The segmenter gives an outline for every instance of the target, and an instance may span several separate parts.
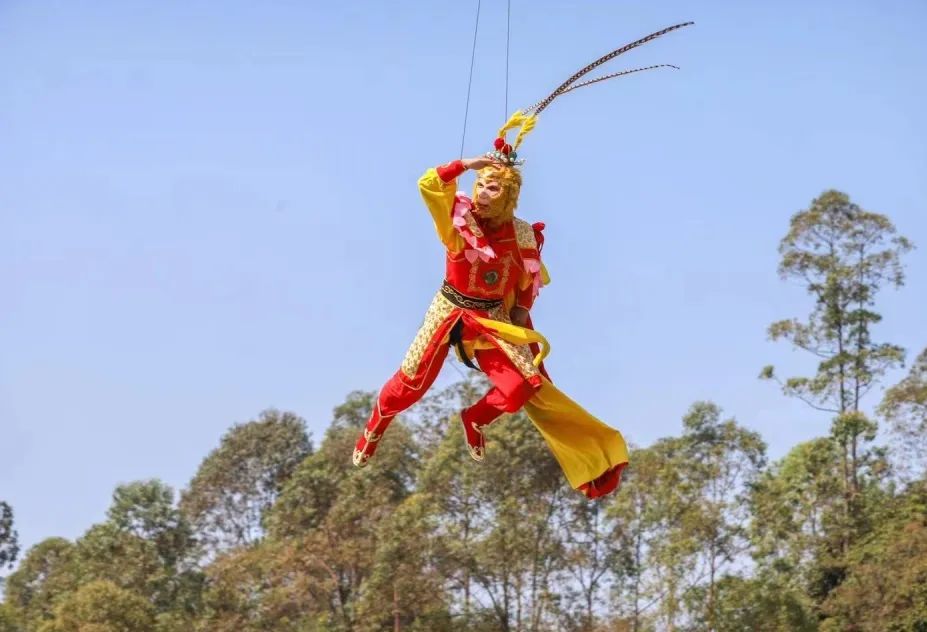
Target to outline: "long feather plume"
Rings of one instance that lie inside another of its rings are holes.
[[[560,92],[558,96],[562,96],[576,89],[614,78],[634,73],[665,67],[676,69],[680,67],[670,64],[659,64],[650,66],[617,72],[606,75],[575,84]],[[531,112],[541,105],[542,101],[540,101],[531,106],[524,108],[523,112]]]
[[[553,100],[570,89],[570,85],[597,67],[620,55],[672,31],[694,24],[692,21],[674,25],[656,32],[612,51],[596,60],[580,70],[562,84],[547,97],[541,101],[534,107],[522,111],[534,110],[535,115],[540,114]],[[601,80],[612,77],[603,77],[598,80]],[[613,76],[620,76],[619,73]]]

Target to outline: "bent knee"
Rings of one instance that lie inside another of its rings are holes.
[[[505,398],[503,409],[507,413],[514,413],[520,410],[531,398],[537,390],[537,387],[526,382],[514,392]]]

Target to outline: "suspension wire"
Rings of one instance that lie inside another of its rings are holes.
[[[477,0],[477,6],[469,74],[462,135],[460,149],[460,157],[462,160],[464,147],[469,110],[469,106],[471,94],[473,73],[481,4],[481,0]],[[507,0],[506,49],[505,80],[505,110],[503,114],[503,120],[508,119],[509,79],[510,41],[511,7],[511,0]],[[462,378],[467,379],[462,370],[458,367],[456,362],[451,362],[452,366]]]
[[[471,58],[466,102],[463,127],[460,149],[460,157],[462,160],[467,124],[472,83],[474,63],[480,12],[481,0],[478,0],[477,5],[476,18],[475,22]]]
[[[507,20],[506,43],[506,55],[505,78],[505,108],[502,120],[507,120],[509,113],[508,105],[509,91],[509,63],[510,41],[511,0],[508,0],[507,5]]]

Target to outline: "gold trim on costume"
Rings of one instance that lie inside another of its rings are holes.
[[[425,316],[424,321],[407,351],[401,366],[402,373],[409,378],[414,378],[418,373],[423,356],[439,327],[455,309],[455,305],[446,298],[439,292],[433,300]]]
[[[533,362],[534,357],[529,345],[514,345],[504,340],[497,336],[493,336],[493,343],[497,345],[513,363],[522,375],[527,379],[536,376],[540,374]],[[493,320],[500,321],[506,323],[511,323],[510,317],[506,310],[500,307],[490,312],[489,317]]]
[[[499,287],[504,290],[506,288],[507,284],[510,274],[510,269],[513,263],[513,259],[510,254],[504,259],[503,264],[503,272]]]
[[[448,282],[446,280],[442,285],[441,294],[456,306],[466,309],[477,309],[487,311],[499,307],[502,303],[502,299],[484,299],[475,297],[471,297],[461,293]]]
[[[478,462],[482,462],[484,457],[484,446],[475,446],[471,445],[467,437],[467,427],[474,429],[485,443],[483,432],[479,426],[465,422],[461,415],[461,422],[464,427],[464,439],[468,452],[472,459]]]
[[[483,238],[484,234],[478,223],[476,219],[472,213],[467,213],[465,216],[468,228],[473,235],[478,238]]]
[[[526,221],[519,218],[515,218],[514,223],[517,243],[519,248],[523,248],[537,250],[537,243],[534,230],[531,224]]]
[[[476,284],[476,277],[478,272],[479,264],[479,258],[471,263],[469,275],[468,280],[468,291],[473,291],[477,289]]]
[[[365,466],[369,460],[370,456],[364,452],[355,448],[353,452],[352,458],[353,464],[357,467],[361,468]]]

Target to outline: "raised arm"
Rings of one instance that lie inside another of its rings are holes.
[[[453,252],[459,252],[463,247],[463,241],[455,229],[452,220],[452,213],[457,187],[457,178],[465,171],[469,169],[478,170],[490,164],[494,161],[484,157],[480,157],[453,161],[437,167],[428,169],[419,180],[418,184],[421,195],[433,219],[437,234],[446,247]]]

